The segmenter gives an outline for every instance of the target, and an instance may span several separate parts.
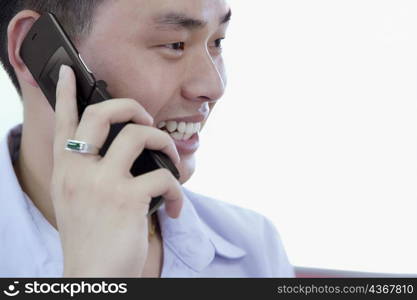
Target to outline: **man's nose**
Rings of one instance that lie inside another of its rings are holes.
[[[184,80],[182,92],[184,98],[191,100],[200,100],[213,102],[218,100],[223,96],[225,89],[225,82],[223,66],[217,64],[209,53],[196,56],[189,62],[185,80]]]

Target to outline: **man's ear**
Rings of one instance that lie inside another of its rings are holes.
[[[8,56],[10,64],[13,66],[15,72],[18,77],[34,87],[38,87],[38,85],[34,79],[30,72],[24,63],[20,55],[20,50],[24,39],[34,23],[40,16],[39,14],[34,11],[30,10],[23,10],[16,15],[10,22],[8,28],[7,35],[8,33]]]

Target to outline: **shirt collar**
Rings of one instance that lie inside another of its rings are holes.
[[[20,144],[21,130],[21,124],[12,129],[4,139],[1,144],[0,155],[2,170],[2,180],[0,180],[0,184],[1,198],[0,205],[7,205],[7,209],[0,209],[0,220],[5,223],[7,219],[11,218],[9,221],[17,220],[16,215],[21,212],[27,210],[27,205],[22,201],[15,201],[15,199],[23,199],[24,195],[14,171],[13,163],[16,159],[18,151],[17,150]]]
[[[20,144],[22,126],[18,125],[7,134],[0,145],[0,164],[1,168],[0,187],[0,227],[1,239],[0,256],[2,260],[1,265],[1,271],[20,276],[34,276],[38,274],[43,270],[43,274],[52,275],[56,275],[55,269],[55,265],[60,262],[59,243],[53,244],[48,244],[45,235],[49,233],[41,230],[40,226],[44,216],[37,216],[32,214],[36,209],[31,201],[27,200],[14,171],[13,164],[17,157]],[[58,238],[58,234],[54,237]]]
[[[192,202],[191,194],[183,187],[184,201],[180,216],[176,219],[171,218],[167,215],[163,204],[158,210],[158,214],[163,240],[174,254],[188,266],[195,271],[199,272],[206,268],[213,260],[216,254],[222,257],[230,259],[235,259],[240,258],[246,255],[245,251],[223,237],[206,224],[196,211]]]

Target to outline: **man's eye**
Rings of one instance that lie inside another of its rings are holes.
[[[215,47],[220,48],[221,50],[222,46],[222,41],[225,39],[223,38],[219,38],[221,39],[217,39],[215,42]]]
[[[183,51],[185,48],[185,43],[183,42],[176,42],[178,43],[167,44],[166,47],[173,50],[178,51]]]

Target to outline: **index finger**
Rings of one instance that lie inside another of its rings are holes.
[[[56,92],[55,119],[55,132],[54,153],[56,157],[65,152],[65,146],[67,139],[73,138],[79,122],[76,95],[76,79],[73,70],[68,66],[62,65],[60,69],[59,78],[57,85]]]

